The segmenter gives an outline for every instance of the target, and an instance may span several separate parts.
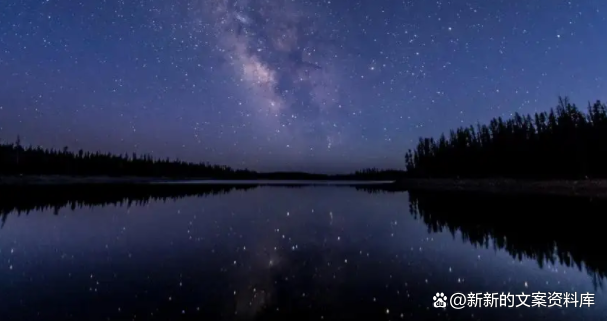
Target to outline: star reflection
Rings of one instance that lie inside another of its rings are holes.
[[[0,232],[0,285],[6,293],[0,313],[7,320],[64,319],[111,320],[153,319],[180,320],[265,320],[430,319],[443,318],[470,320],[470,314],[456,314],[454,310],[432,309],[432,297],[438,290],[444,293],[566,291],[603,293],[593,287],[588,274],[555,262],[545,269],[539,269],[534,259],[514,259],[506,250],[471,246],[476,239],[453,238],[449,231],[427,231],[439,214],[421,201],[425,222],[408,210],[406,194],[370,194],[349,188],[327,187],[292,189],[263,187],[213,196],[184,198],[174,202],[145,202],[129,208],[119,205],[61,211],[58,217],[50,210],[36,211],[20,216],[14,215]],[[493,320],[510,320],[521,315],[533,319],[568,320],[581,316],[591,319],[605,311],[605,305],[597,303],[592,309],[474,309],[474,319]],[[507,250],[530,254],[537,249],[513,242]],[[30,201],[44,199],[30,194]],[[90,199],[79,194],[81,201]]]

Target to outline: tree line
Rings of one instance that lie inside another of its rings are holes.
[[[312,180],[346,180],[350,179],[369,180],[385,180],[399,177],[404,172],[397,170],[384,170],[371,168],[344,175],[335,175],[315,174],[300,172],[279,172],[261,173],[245,169],[234,169],[228,166],[208,164],[203,162],[197,163],[176,160],[155,158],[147,154],[139,155],[135,153],[130,154],[118,154],[82,151],[72,151],[65,147],[61,150],[30,146],[23,147],[19,138],[13,143],[0,143],[0,176],[41,176],[50,175],[73,176],[108,176],[112,177],[189,178],[243,179]]]
[[[22,146],[19,137],[15,143],[0,143],[0,175],[55,175],[78,176],[126,176],[149,177],[228,177],[247,176],[252,171],[244,170],[235,170],[227,166],[215,165],[204,163],[195,163],[166,159],[156,159],[149,155],[138,155],[134,153],[130,155],[117,155],[109,153],[77,151],[72,153],[66,146],[63,150],[49,149],[30,146],[26,148]]]
[[[599,101],[588,105],[587,112],[583,112],[567,98],[559,97],[558,105],[547,112],[523,115],[515,113],[512,118],[505,120],[500,117],[492,119],[489,124],[463,127],[450,131],[448,138],[443,133],[438,139],[421,137],[416,147],[405,154],[407,177],[418,178],[503,178],[530,179],[566,179],[607,178],[607,136],[607,106]]]

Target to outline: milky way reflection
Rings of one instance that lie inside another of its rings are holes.
[[[3,292],[0,314],[4,320],[113,320],[300,319],[304,320],[393,319],[424,319],[435,318],[499,320],[547,318],[551,320],[598,319],[607,312],[602,290],[593,288],[592,279],[585,271],[555,263],[539,267],[536,261],[525,256],[518,260],[505,250],[473,246],[461,240],[461,232],[428,232],[428,219],[421,221],[409,213],[408,193],[372,194],[346,187],[307,187],[301,188],[259,187],[230,193],[163,201],[152,201],[130,206],[112,205],[61,210],[54,216],[52,210],[33,211],[28,214],[9,213],[0,234],[0,286]],[[432,296],[438,291],[449,294],[456,292],[509,292],[513,293],[547,291],[596,293],[596,303],[592,308],[494,308],[436,309],[432,307]]]

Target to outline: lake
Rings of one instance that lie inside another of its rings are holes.
[[[327,185],[333,186],[350,185],[365,185],[388,184],[394,181],[364,181],[342,180],[328,180],[324,181],[316,180],[188,180],[181,180],[179,181],[169,181],[153,182],[153,184],[191,184],[214,185],[300,185],[304,186]]]
[[[467,320],[605,320],[607,308],[602,282],[607,266],[600,244],[602,225],[583,219],[607,208],[605,204],[586,200],[510,199],[414,192],[386,192],[369,187],[327,186],[286,187],[245,185],[241,186],[208,186],[200,190],[172,189],[148,189],[93,187],[20,190],[0,200],[2,223],[0,231],[0,315],[3,320],[389,320],[421,320],[438,319]],[[579,303],[565,307],[557,294],[573,293]],[[475,296],[460,309],[455,309],[457,293]],[[433,306],[442,299],[444,293],[446,308]],[[537,293],[525,300],[516,295]],[[537,212],[539,223],[532,218],[532,211]],[[530,306],[513,307],[522,301]],[[563,306],[532,306],[538,303]],[[468,306],[478,301],[481,307]]]

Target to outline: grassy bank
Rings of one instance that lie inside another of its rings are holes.
[[[503,194],[547,195],[570,196],[581,196],[588,197],[607,198],[607,180],[552,180],[544,181],[501,179],[403,179],[395,182],[393,187],[404,190],[454,191],[471,192],[479,192]]]

